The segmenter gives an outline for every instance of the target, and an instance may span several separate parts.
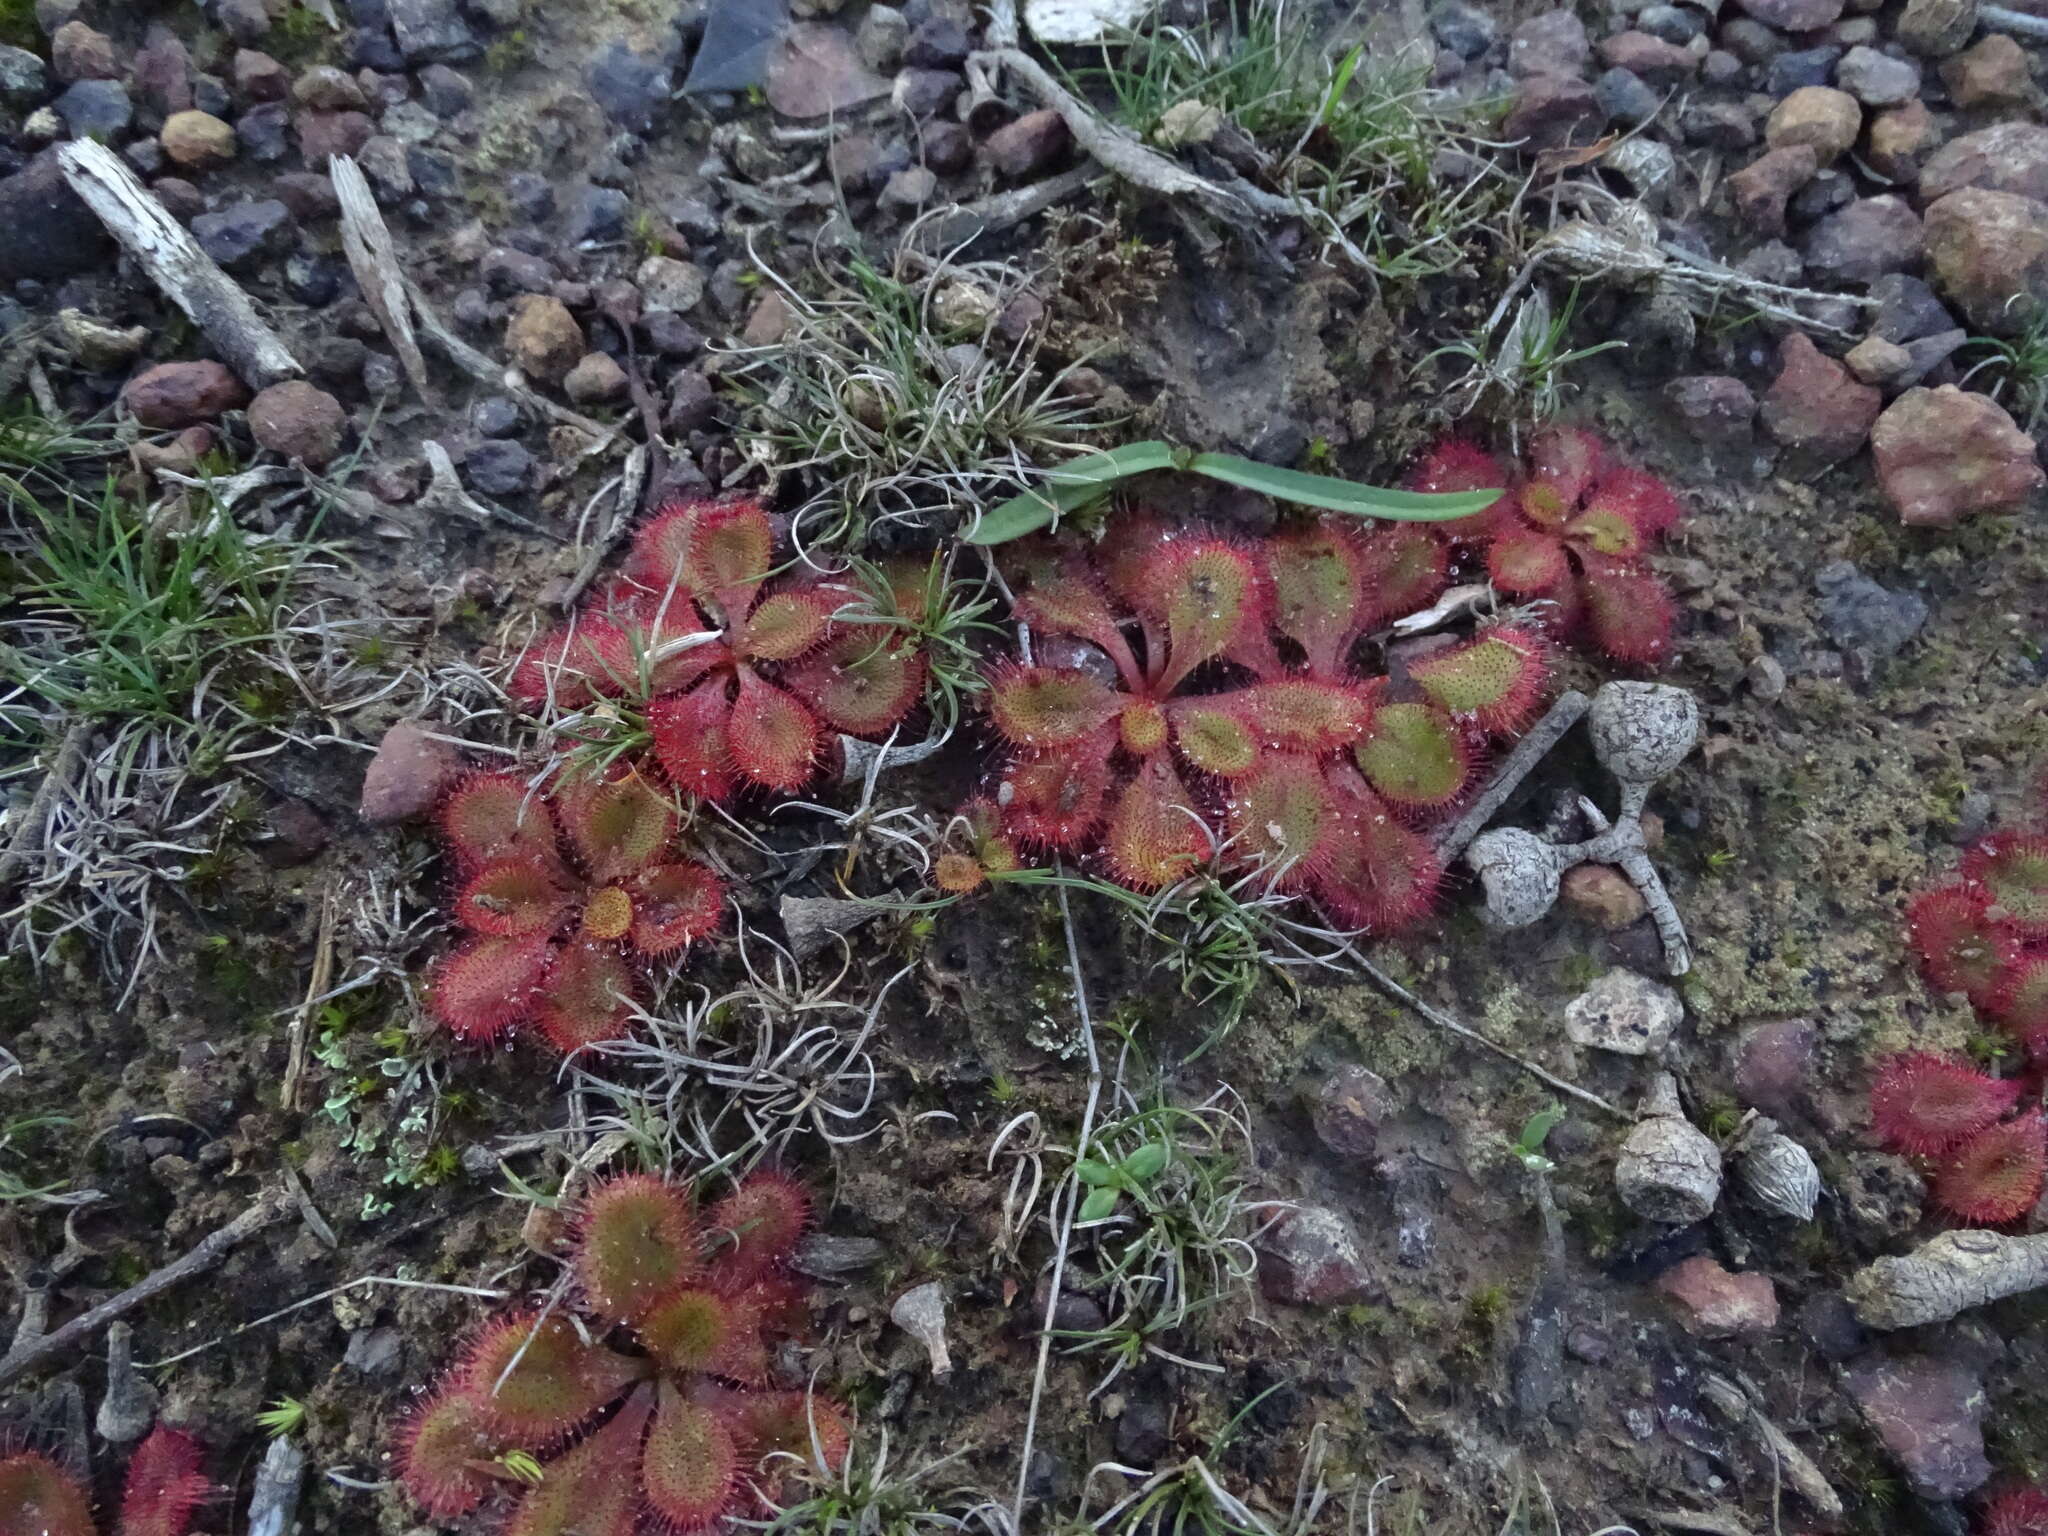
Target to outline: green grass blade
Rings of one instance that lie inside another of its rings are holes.
[[[1077,509],[1124,480],[1140,474],[1175,467],[1180,458],[1170,444],[1158,441],[1144,441],[1075,460],[1050,472],[1044,485],[1024,492],[991,510],[962,539],[984,547],[1010,542],[1048,526],[1056,516]]]
[[[1318,475],[1262,464],[1233,455],[1208,453],[1195,455],[1185,467],[1213,479],[1252,490],[1285,501],[1363,517],[1397,521],[1446,521],[1472,515],[1489,507],[1504,493],[1495,490],[1449,493],[1417,493],[1366,486]]]

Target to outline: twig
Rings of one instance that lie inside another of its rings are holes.
[[[372,190],[354,158],[334,154],[329,161],[329,176],[340,206],[340,226],[345,255],[365,299],[391,343],[410,382],[424,403],[438,406],[413,327],[405,278],[390,232]]]
[[[1011,1512],[1011,1530],[1021,1531],[1037,1423],[1046,1380],[1058,1306],[1081,1186],[1077,1173],[1070,1168],[1062,1184],[1067,1199],[1058,1234],[1020,1458],[1018,1477]],[[1102,1087],[1102,1068],[1096,1046],[1074,925],[1064,883],[1055,886],[1061,915],[1076,1006],[1088,1060],[1088,1094],[1076,1145],[1076,1162],[1087,1151],[1092,1135]]]
[[[214,1266],[245,1239],[278,1223],[296,1207],[283,1186],[272,1186],[234,1220],[206,1236],[187,1253],[43,1337],[0,1358],[0,1388],[4,1388],[28,1372],[76,1348],[100,1328],[128,1314],[157,1295]]]
[[[1103,167],[1132,184],[1167,197],[1187,197],[1221,220],[1241,225],[1250,218],[1278,219],[1301,216],[1302,210],[1296,202],[1241,183],[1230,188],[1202,176],[1149,147],[1123,127],[1111,123],[1061,86],[1042,65],[1018,47],[986,50],[971,56],[970,62],[1007,70],[1062,118],[1079,147]]]
[[[146,1363],[143,1369],[160,1370],[206,1351],[305,1308],[347,1293],[363,1285],[387,1285],[405,1289],[425,1290],[501,1301],[511,1294],[504,1290],[408,1280],[396,1277],[364,1276],[319,1292],[238,1326],[226,1333],[163,1359]],[[443,1220],[444,1216],[436,1215],[429,1222],[415,1223],[419,1226]],[[393,1242],[406,1233],[392,1234]]]
[[[904,233],[902,246],[927,255],[954,250],[982,236],[1005,231],[1080,193],[1093,183],[1106,179],[1099,165],[1083,165],[1036,182],[966,204],[938,210],[912,224]]]
[[[1470,844],[1550,749],[1587,713],[1591,698],[1577,690],[1568,690],[1517,744],[1499,766],[1491,782],[1460,819],[1436,838],[1435,847],[1440,862],[1448,866]]]
[[[590,547],[583,562],[558,604],[565,611],[572,608],[593,580],[621,536],[632,524],[638,515],[647,485],[652,477],[652,459],[657,450],[643,446],[628,455],[624,469],[618,481],[614,508],[605,529]]]
[[[2037,40],[2048,39],[2048,18],[1996,5],[1979,5],[1977,16],[1979,26],[1985,29],[2019,34]]]
[[[315,1000],[324,996],[331,982],[334,957],[334,941],[338,907],[332,884],[324,889],[316,939],[316,950],[307,991],[290,1027],[288,1059],[280,1094],[280,1106],[288,1112],[298,1109],[298,1092],[304,1072],[308,1039]]]
[[[615,434],[613,429],[552,400],[526,386],[522,378],[461,339],[441,319],[426,300],[417,283],[407,277],[406,288],[420,337],[439,351],[455,366],[478,382],[502,390],[527,409],[576,428],[594,440],[593,450],[606,444]]]
[[[1554,1075],[1539,1065],[1519,1055],[1422,1000],[1376,966],[1352,945],[1346,944],[1343,949],[1367,977],[1389,995],[1408,1006],[1427,1021],[1500,1056],[1554,1089],[1621,1121],[1633,1123],[1634,1116],[1593,1093]]]
[[[446,447],[433,439],[421,443],[421,452],[429,468],[429,486],[416,501],[419,510],[455,512],[485,525],[497,519],[543,537],[565,543],[563,536],[501,506],[480,500],[463,487]]]
[[[252,388],[259,390],[303,372],[277,334],[261,319],[247,294],[201,249],[194,239],[111,151],[95,141],[83,139],[60,145],[56,155],[65,180],[155,283],[211,340],[228,366]]]
[[[8,840],[4,853],[0,853],[0,888],[4,888],[15,876],[18,869],[43,851],[50,809],[57,796],[70,782],[83,764],[85,748],[92,729],[92,722],[81,720],[72,723],[61,740],[53,760]]]

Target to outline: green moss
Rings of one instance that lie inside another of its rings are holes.
[[[22,48],[40,54],[43,50],[43,38],[35,17],[33,0],[0,0],[0,44]]]

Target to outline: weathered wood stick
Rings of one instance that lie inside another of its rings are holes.
[[[56,154],[66,181],[156,284],[208,337],[229,367],[254,391],[302,374],[302,369],[283,342],[257,312],[247,293],[221,270],[117,156],[97,142],[80,139],[60,146]]]
[[[433,407],[439,403],[430,381],[414,328],[404,274],[391,235],[371,188],[355,160],[342,154],[329,159],[329,176],[340,207],[340,225],[345,255],[362,293],[397,354],[403,371],[422,401]]]
[[[1995,1232],[1975,1229],[1945,1232],[1909,1255],[1882,1257],[1851,1278],[1843,1290],[1860,1322],[1873,1329],[1892,1330],[1948,1320],[1967,1310],[2048,1284],[2048,1235],[2008,1236]]]
[[[102,1327],[122,1317],[160,1293],[215,1265],[243,1240],[279,1222],[296,1207],[283,1187],[272,1187],[234,1220],[206,1236],[184,1255],[64,1325],[0,1359],[0,1389],[7,1386],[25,1374],[78,1347]]]

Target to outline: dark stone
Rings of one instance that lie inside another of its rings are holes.
[[[1981,1424],[1989,1399],[1978,1373],[1971,1365],[1947,1356],[1912,1355],[1892,1358],[1874,1354],[1848,1366],[1842,1379],[1847,1393],[1858,1404],[1872,1430],[1901,1465],[1913,1490],[1928,1500],[1955,1500],[1973,1492],[1987,1481],[1992,1470],[1985,1454]]]
[[[1870,1336],[1858,1321],[1846,1299],[1839,1292],[1819,1292],[1807,1300],[1794,1314],[1794,1322],[1799,1332],[1824,1359],[1839,1363],[1857,1355],[1868,1344]]]
[[[1319,1087],[1311,1106],[1311,1117],[1319,1140],[1332,1152],[1356,1163],[1369,1163],[1376,1154],[1381,1126],[1398,1112],[1398,1104],[1384,1079],[1360,1065],[1348,1064],[1338,1069]]]
[[[964,87],[964,78],[954,71],[910,68],[901,72],[896,79],[892,99],[899,110],[915,118],[932,117],[950,108]]]
[[[1870,320],[1870,334],[1901,345],[1949,330],[1955,326],[1954,318],[1928,284],[1920,278],[1902,273],[1892,273],[1880,277],[1870,286],[1869,295],[1878,302]]]
[[[638,328],[652,350],[662,357],[676,359],[691,357],[701,351],[705,343],[705,337],[681,315],[671,311],[655,311],[642,316]]]
[[[1538,73],[1523,80],[1501,130],[1505,141],[1519,144],[1530,154],[1590,142],[1604,129],[1606,119],[1593,88],[1580,78]]]
[[[1171,1414],[1169,1404],[1153,1393],[1148,1391],[1131,1395],[1117,1423],[1115,1446],[1117,1458],[1125,1463],[1141,1467],[1151,1467],[1171,1449]]]
[[[289,151],[289,110],[283,103],[266,103],[249,108],[235,123],[235,135],[242,154],[259,163],[273,163],[283,159]]]
[[[1700,73],[1702,81],[1709,86],[1725,89],[1734,89],[1744,80],[1747,67],[1736,55],[1724,49],[1712,49],[1702,61]]]
[[[1703,33],[1706,24],[1700,12],[1690,7],[1658,3],[1646,7],[1635,17],[1635,25],[1642,30],[1665,41],[1678,45],[1685,45]]]
[[[972,138],[964,125],[941,119],[934,119],[919,126],[918,147],[925,164],[938,174],[949,175],[965,171],[972,162],[974,146]]]
[[[329,177],[311,172],[294,172],[276,176],[271,183],[271,189],[276,197],[285,204],[295,219],[301,223],[310,223],[335,216],[338,211],[338,202]]]
[[[44,99],[48,89],[47,71],[41,58],[27,50],[7,45],[0,45],[0,105],[26,110],[34,107]]]
[[[284,279],[287,292],[301,303],[313,308],[321,308],[333,302],[340,295],[346,266],[330,257],[294,254],[285,262]]]
[[[1728,152],[1741,151],[1756,143],[1757,131],[1753,115],[1740,103],[1695,100],[1687,103],[1678,117],[1680,131],[1687,143]]]
[[[151,183],[152,193],[172,217],[187,225],[205,209],[205,199],[196,186],[184,178],[164,176]]]
[[[192,221],[192,235],[208,256],[228,270],[245,268],[291,244],[292,224],[290,212],[280,200],[270,199],[232,204],[217,212],[202,215]]]
[[[1831,85],[1835,68],[1844,51],[1830,45],[1779,54],[1769,62],[1765,88],[1771,96],[1782,98],[1803,87]]]
[[[410,145],[405,152],[405,163],[415,186],[420,193],[430,198],[445,199],[455,196],[459,190],[460,182],[457,164],[452,156],[420,145]]]
[[[165,167],[167,157],[159,140],[145,138],[133,141],[121,151],[122,158],[137,175],[146,179],[159,174]]]
[[[405,60],[415,64],[431,62],[454,63],[476,58],[484,51],[481,44],[458,10],[457,0],[389,0],[390,24],[399,49]]]
[[[1460,57],[1467,60],[1479,59],[1491,49],[1498,37],[1497,23],[1489,12],[1464,0],[1445,0],[1430,13],[1430,25],[1438,41]]]
[[[195,109],[225,120],[231,115],[234,106],[232,94],[224,81],[211,74],[197,74],[191,80],[193,105]]]
[[[1584,73],[1591,59],[1591,46],[1584,24],[1572,9],[1560,7],[1530,17],[1515,28],[1510,41],[1508,69],[1518,80],[1541,75],[1576,77]]]
[[[474,89],[467,77],[443,64],[436,63],[428,66],[418,74],[424,104],[436,115],[443,118],[453,118],[469,108],[474,102]]]
[[[579,190],[570,206],[565,238],[572,246],[587,242],[606,243],[618,240],[624,235],[630,200],[625,193],[615,188],[587,185]]]
[[[125,87],[119,81],[93,79],[78,81],[66,88],[55,100],[53,107],[73,138],[89,138],[109,143],[127,132],[134,122],[133,107]]]
[[[469,486],[480,494],[492,496],[508,496],[518,494],[527,489],[532,479],[535,463],[529,451],[517,441],[508,439],[490,439],[478,444],[469,451],[464,464],[464,472]]]
[[[504,396],[487,396],[475,402],[470,409],[470,424],[483,438],[503,438],[515,435],[521,427],[521,417],[517,404]]]
[[[1844,170],[1822,169],[1794,194],[1788,205],[1788,215],[1796,223],[1806,223],[1821,219],[1841,208],[1845,208],[1855,197],[1856,185],[1853,177]]]
[[[503,298],[522,293],[550,293],[559,276],[552,263],[541,257],[502,246],[488,250],[478,264],[478,276],[492,295]]]
[[[934,16],[913,29],[904,51],[904,62],[914,68],[941,70],[957,70],[964,64],[971,49],[971,41],[966,30],[959,22],[948,17]]]
[[[596,53],[587,70],[588,89],[610,121],[636,133],[651,132],[658,114],[666,107],[673,91],[673,56],[663,53],[642,53],[617,38]]]
[[[328,384],[343,386],[359,383],[369,353],[367,345],[358,338],[335,335],[316,339],[308,344],[306,360],[309,371],[317,379]]]
[[[1820,626],[1835,646],[1868,667],[1891,658],[1920,631],[1928,618],[1928,605],[1915,594],[1887,589],[1863,574],[1852,562],[1836,561],[1815,572],[1814,585],[1821,598]]]
[[[1754,66],[1766,65],[1789,49],[1790,44],[1779,32],[1750,17],[1737,17],[1722,26],[1718,40],[1720,45],[1747,64]]]
[[[556,202],[553,188],[546,178],[530,171],[515,171],[506,176],[502,185],[509,209],[519,220],[537,224],[547,221],[556,212]]]
[[[698,430],[710,422],[715,406],[715,397],[710,381],[704,374],[694,371],[678,373],[671,386],[670,397],[663,424],[672,432],[685,433]]]
[[[386,31],[363,29],[352,34],[345,54],[353,67],[382,71],[399,71],[405,68],[405,57]]]
[[[1071,142],[1071,135],[1064,120],[1050,108],[1024,114],[996,131],[984,142],[983,153],[999,174],[1014,179],[1029,179],[1053,167],[1065,154]]]
[[[1712,445],[1733,447],[1748,443],[1752,440],[1757,401],[1752,391],[1741,380],[1727,376],[1697,375],[1675,379],[1665,386],[1664,396],[1674,413],[1696,438]]]
[[[844,134],[832,143],[827,155],[827,166],[835,182],[850,194],[871,193],[877,190],[896,172],[906,168],[912,163],[908,146],[900,139],[883,140],[874,133],[856,131]]]
[[[20,171],[0,181],[0,229],[7,233],[0,241],[0,280],[11,283],[30,278],[55,279],[99,269],[108,264],[111,243],[102,224],[66,184],[54,153],[46,150]]]
[[[1769,1020],[1749,1030],[1740,1041],[1733,1075],[1739,1102],[1783,1121],[1797,1121],[1810,1111],[1809,1084],[1819,1040],[1818,1030],[1806,1019]]]
[[[1904,200],[1890,194],[1854,200],[1817,222],[1808,233],[1804,253],[1807,269],[1815,278],[1834,284],[1868,284],[1887,274],[1919,266],[1924,248],[1920,218]]]
[[[1649,121],[1656,116],[1662,105],[1662,97],[1657,91],[1626,69],[1615,67],[1604,71],[1595,82],[1595,99],[1609,119],[1632,127]]]

